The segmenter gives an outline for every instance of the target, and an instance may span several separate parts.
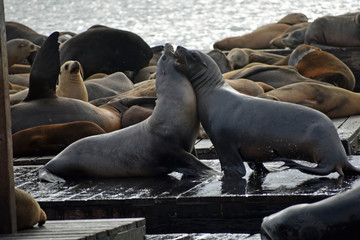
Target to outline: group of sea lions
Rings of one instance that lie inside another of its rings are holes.
[[[219,158],[224,177],[235,178],[245,176],[244,161],[255,171],[268,171],[262,163],[268,161],[283,161],[288,168],[297,169],[307,174],[324,175],[335,172],[342,176],[360,175],[360,170],[349,162],[335,127],[329,118],[333,118],[359,114],[356,107],[355,78],[351,71],[340,59],[310,44],[325,44],[332,43],[327,37],[325,42],[308,41],[299,45],[287,56],[264,53],[253,49],[270,47],[269,42],[295,24],[302,24],[308,28],[305,39],[316,39],[310,36],[310,26],[317,22],[332,22],[332,16],[306,25],[307,19],[303,14],[290,14],[269,28],[277,32],[270,37],[261,37],[266,28],[257,29],[255,35],[248,35],[238,42],[268,41],[259,47],[251,45],[237,46],[235,38],[228,42],[228,55],[219,50],[224,43],[215,43],[215,51],[207,53],[178,46],[175,51],[170,43],[162,47],[151,48],[136,34],[99,25],[94,26],[82,33],[73,35],[68,39],[60,38],[62,34],[56,31],[46,38],[23,25],[11,22],[6,27],[14,38],[28,38],[21,31],[30,33],[35,49],[9,68],[10,81],[21,78],[27,80],[28,90],[12,94],[14,102],[11,108],[14,154],[27,155],[44,153],[57,155],[39,170],[39,177],[41,181],[63,182],[68,178],[81,176],[104,177],[153,176],[167,174],[173,171],[192,176],[221,174],[200,161],[196,156],[194,145],[202,127],[213,143]],[[305,239],[309,236],[331,237],[333,231],[354,232],[353,222],[360,223],[360,211],[355,199],[359,196],[357,188],[348,192],[309,206],[295,206],[264,219],[261,231],[262,239],[282,239],[284,225],[293,239]],[[335,22],[333,29],[347,21],[346,27],[350,29],[352,20],[358,25],[359,13],[339,15],[340,23]],[[309,226],[321,221],[325,227],[310,235],[301,222],[313,213]],[[303,160],[316,163],[316,167],[305,166],[293,160]],[[340,209],[344,201],[353,207],[352,211],[345,212]],[[334,214],[322,213],[328,207],[336,208]],[[343,217],[333,221],[326,218],[337,218],[342,213]],[[296,219],[298,212],[305,215]],[[11,84],[23,86],[27,84]]]

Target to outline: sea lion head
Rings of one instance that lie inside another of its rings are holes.
[[[84,75],[83,73],[83,69],[80,63],[77,61],[70,60],[70,61],[65,62],[61,67],[59,76],[60,78],[64,77],[68,77],[72,75],[79,75],[80,73],[82,80]]]
[[[204,53],[200,51],[196,50],[189,50],[183,47],[178,46],[175,55],[176,60],[175,63],[175,69],[180,72],[184,74],[188,77],[191,82],[195,81],[199,76],[211,74],[214,75],[221,75],[221,71],[215,62],[211,57]]]
[[[173,46],[169,43],[166,43],[164,49],[163,53],[159,59],[157,65],[157,75],[163,75],[167,74],[165,72],[167,68],[169,65],[173,67],[175,60],[174,50]]]

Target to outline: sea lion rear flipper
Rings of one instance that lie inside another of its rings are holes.
[[[296,169],[302,172],[307,174],[320,175],[327,175],[333,171],[333,167],[330,165],[327,166],[329,167],[322,167],[318,165],[317,167],[313,167],[305,166],[296,162],[293,160],[285,158],[277,158],[273,160],[282,161],[284,161],[284,165],[280,166],[282,167],[286,166],[290,168],[288,169]],[[340,175],[345,175],[341,172],[339,172]]]
[[[52,173],[48,170],[45,168],[43,167],[39,169],[39,173],[38,174],[39,178],[41,181],[45,181],[53,183],[62,183],[67,182],[64,179],[57,176]]]
[[[198,159],[191,154],[187,152],[185,150],[178,154],[176,155],[177,159],[175,162],[176,166],[174,170],[174,171],[182,173],[186,175],[194,176],[211,175],[218,174],[218,171],[217,171],[203,163]]]
[[[58,77],[60,70],[59,49],[59,45],[58,40],[59,32],[53,32],[47,39],[41,47],[35,59],[30,72],[29,91],[27,96],[24,101],[30,101],[36,99],[51,97],[55,97],[56,85]]]

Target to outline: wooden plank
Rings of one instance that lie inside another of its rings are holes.
[[[115,218],[111,219],[81,220],[48,220],[43,227],[36,227],[29,229],[20,231],[14,234],[6,234],[0,235],[0,239],[51,239],[78,239],[97,240],[107,239],[122,240],[136,240],[140,239],[143,240],[145,235],[145,219],[141,218],[132,218],[118,219]]]
[[[358,154],[360,150],[360,143],[359,145],[360,137],[360,115],[356,115],[349,117],[338,129],[339,136],[342,141],[345,148],[348,152],[350,155]]]
[[[0,0],[0,46],[1,50],[0,65],[0,184],[0,233],[12,233],[16,232],[16,211],[15,207],[14,184],[12,154],[12,141],[11,128],[10,109],[9,98],[8,71],[5,24],[4,7],[3,0]]]

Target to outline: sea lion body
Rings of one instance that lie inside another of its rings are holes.
[[[31,228],[37,223],[40,227],[44,224],[47,219],[46,213],[41,209],[39,205],[36,201],[31,195],[20,189],[16,188],[15,189],[15,196],[16,212],[17,226],[17,230],[21,230]]]
[[[300,74],[308,78],[314,79],[320,81],[329,83],[336,86],[344,88],[349,90],[353,90],[355,86],[355,77],[349,67],[339,59],[332,54],[322,50],[316,47],[305,44],[302,44],[297,47],[290,55],[288,62],[289,66],[294,66]]]
[[[306,22],[308,21],[307,17],[303,14],[299,13],[293,13],[287,15],[276,23],[269,24],[261,26],[250,33],[241,36],[233,37],[226,38],[222,40],[215,43],[213,47],[220,50],[230,50],[233,48],[241,48],[262,49],[266,49],[270,48],[270,41],[281,34],[285,31],[292,25],[297,23]]]
[[[78,175],[82,174],[90,176],[109,177],[152,176],[165,174],[175,171],[196,175],[203,171],[209,171],[209,168],[189,153],[193,148],[199,128],[199,121],[197,115],[195,94],[185,76],[177,72],[174,68],[174,56],[171,45],[166,45],[164,53],[158,63],[156,82],[157,94],[156,106],[151,116],[142,122],[114,132],[86,138],[79,140],[68,147],[44,166],[39,173],[40,179],[50,181],[64,181],[59,177],[66,177],[74,174]],[[99,156],[104,160],[99,162]]]
[[[96,73],[103,73],[110,74],[116,72],[123,72],[129,70],[135,72],[148,65],[153,53],[151,49],[143,39],[134,33],[106,27],[95,27],[79,34],[64,42],[60,49],[60,64],[62,64],[69,60],[76,60],[80,62],[84,70],[84,79]]]
[[[57,124],[43,125],[22,130],[17,132],[12,136],[13,144],[13,155],[17,157],[22,156],[32,156],[34,155],[39,156],[49,154],[57,154],[67,146],[79,139],[89,136],[105,133],[105,131],[95,123],[87,121],[78,121],[74,122]]]
[[[327,86],[322,84],[306,82],[297,83],[291,84],[275,89],[260,95],[257,97],[272,99],[280,101],[294,103],[313,108],[322,112],[330,118],[337,118],[360,114],[359,102],[360,100],[360,94],[335,86]]]
[[[315,19],[312,23],[308,28],[305,34],[305,41],[304,43],[312,45],[314,44],[319,45],[325,45],[341,47],[356,47],[360,46],[360,11],[355,13],[351,13],[335,16],[325,16]]]
[[[261,227],[261,239],[267,240],[288,239],[300,240],[311,239],[337,240],[338,239],[355,239],[359,232],[360,216],[359,198],[360,200],[360,188],[356,186],[356,188],[314,203],[308,204],[300,204],[294,205],[264,218]]]
[[[199,51],[191,51],[179,46],[176,51],[177,61],[176,69],[186,75],[192,84],[196,94],[199,116],[201,123],[215,147],[223,170],[226,175],[244,176],[246,172],[243,161],[258,163],[274,160],[284,161],[290,166],[306,173],[324,175],[337,171],[340,175],[349,174],[359,174],[360,172],[348,162],[346,154],[333,123],[327,116],[315,110],[301,106],[283,102],[272,101],[253,97],[238,93],[226,83],[220,71],[216,68],[212,59]],[[317,163],[317,168],[307,167],[296,163],[288,159],[300,159]]]
[[[20,63],[28,57],[33,53],[36,53],[40,48],[41,47],[37,45],[26,39],[23,39],[18,38],[7,41],[7,49],[8,65],[9,67],[17,63]]]

